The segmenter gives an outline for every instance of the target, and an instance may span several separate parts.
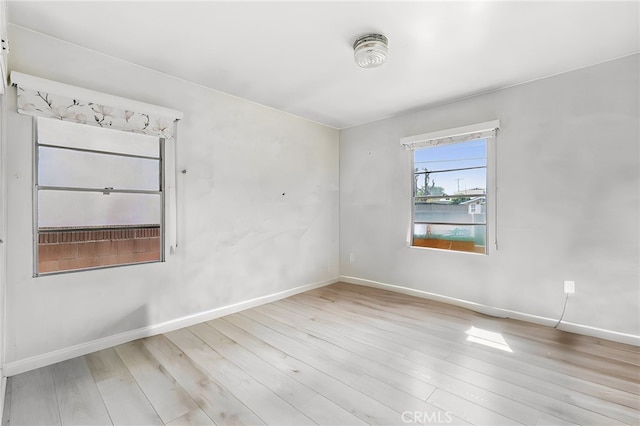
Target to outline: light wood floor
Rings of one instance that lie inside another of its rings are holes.
[[[386,291],[339,283],[246,311],[170,333],[126,344],[9,378],[3,425],[104,425],[109,424],[156,425],[269,424],[273,425],[452,424],[500,425],[504,424],[551,425],[577,424],[589,425],[640,424],[640,350],[636,347],[580,336],[512,320],[493,319],[464,309]]]

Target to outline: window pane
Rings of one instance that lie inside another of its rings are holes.
[[[486,139],[480,139],[462,143],[451,144],[416,150],[414,152],[414,167],[422,171],[425,168],[431,171],[435,171],[456,169],[481,166],[486,166]]]
[[[159,157],[159,139],[153,136],[111,129],[90,125],[86,125],[54,119],[38,117],[37,121],[38,131],[38,143],[86,149],[114,152],[136,155]]]
[[[93,153],[46,147],[39,147],[38,181],[39,185],[51,186],[95,188],[104,188],[109,187],[117,189],[159,190],[160,160],[154,160]]]
[[[435,172],[423,173],[416,172],[414,177],[415,183],[415,196],[439,195],[444,194],[451,196],[456,195],[481,195],[486,193],[486,167],[480,169],[462,170],[446,172]]]
[[[414,191],[413,222],[414,232],[413,245],[443,249],[481,253],[486,253],[487,175],[487,139],[477,139],[471,141],[447,144],[414,150]]]
[[[413,246],[438,248],[443,249],[469,252],[480,253],[486,253],[486,225],[454,225],[414,224]]]
[[[426,202],[416,201],[414,208],[414,222],[423,222],[475,224],[482,224],[486,223],[486,199],[483,197],[472,197],[470,198],[455,198],[448,202]]]
[[[64,227],[148,224],[161,224],[161,198],[159,194],[130,194],[112,193],[106,196],[101,193],[68,191],[40,190],[38,194],[38,227]]]
[[[71,190],[51,190],[37,189],[38,211],[37,253],[38,257],[36,274],[88,269],[109,266],[162,261],[162,194],[141,194],[89,192]],[[107,188],[149,191],[160,191],[161,160],[160,139],[156,137],[45,118],[37,118],[38,154],[38,185],[71,188]],[[149,157],[139,159],[118,154]]]

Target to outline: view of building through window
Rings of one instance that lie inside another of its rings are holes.
[[[478,139],[465,142],[446,144],[414,150],[413,227],[413,246],[417,246],[480,253],[486,253],[487,140]]]
[[[162,138],[45,118],[37,118],[36,160],[36,214],[37,220],[36,237],[36,274],[102,267],[162,260],[162,217],[163,205]]]

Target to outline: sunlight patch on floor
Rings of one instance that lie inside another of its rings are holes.
[[[508,352],[513,353],[513,350],[509,346],[505,340],[501,333],[486,330],[472,326],[469,330],[466,331],[466,334],[468,334],[467,341],[477,343],[497,349]]]

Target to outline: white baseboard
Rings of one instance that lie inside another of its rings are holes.
[[[303,292],[322,287],[339,281],[335,278],[301,286],[226,306],[179,318],[165,322],[148,326],[69,347],[5,364],[4,376],[10,377],[21,373],[115,346],[139,339],[165,333],[221,317],[288,297]]]
[[[400,293],[459,306],[484,314],[496,317],[505,318],[510,318],[529,322],[552,327],[558,323],[558,319],[554,319],[501,308],[494,307],[465,300],[450,297],[415,289],[349,276],[340,275],[340,281],[353,284],[383,289]],[[629,334],[563,321],[556,327],[560,330],[618,342],[636,346],[640,346],[640,336]]]

